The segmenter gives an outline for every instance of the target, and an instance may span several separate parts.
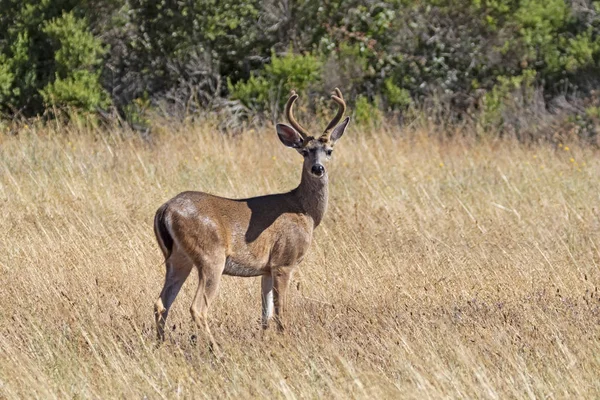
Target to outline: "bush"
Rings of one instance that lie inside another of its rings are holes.
[[[258,18],[258,1],[232,0],[194,0],[182,2],[171,2],[148,0],[129,0],[130,9],[127,13],[128,23],[121,29],[124,33],[114,39],[120,50],[107,62],[115,67],[116,75],[108,78],[118,86],[117,103],[122,106],[148,93],[154,104],[164,102],[186,110],[209,106],[212,99],[225,94],[221,82],[231,78],[235,81],[246,76],[248,57],[257,54],[268,55],[269,48],[263,49],[257,39],[259,29],[256,23]]]
[[[377,104],[370,103],[367,97],[360,94],[356,99],[353,116],[356,124],[360,125],[371,126],[377,126],[381,121],[382,117]]]
[[[290,91],[295,90],[300,93],[305,92],[309,86],[318,83],[321,75],[322,63],[317,57],[309,55],[296,55],[290,51],[281,58],[273,53],[269,64],[265,65],[264,69],[260,75],[251,77],[246,81],[240,81],[234,84],[229,79],[228,86],[232,98],[240,101],[247,107],[257,112],[271,111],[276,112],[281,109],[287,100]]]
[[[15,2],[8,0],[0,0],[0,8],[4,9],[0,21],[4,25],[0,32],[0,110],[6,113],[18,113],[26,116],[42,113],[47,105],[72,106],[86,110],[91,110],[109,105],[109,97],[99,83],[100,68],[102,57],[105,51],[100,41],[91,34],[86,18],[77,18],[73,9],[74,5],[67,2]]]
[[[241,120],[276,115],[282,108],[290,89],[298,90],[317,113],[332,88],[340,86],[349,105],[365,118],[377,110],[380,117],[389,112],[406,121],[406,109],[423,111],[435,122],[452,123],[476,121],[479,126],[509,127],[512,108],[534,107],[536,115],[553,104],[580,104],[600,87],[600,2],[551,0],[377,0],[277,2],[262,0],[193,0],[182,2],[143,0],[100,0],[94,3],[75,0],[37,1],[0,0],[0,110],[7,116],[43,114],[48,105],[75,107],[89,111],[112,103],[127,120],[140,120],[148,108],[181,118],[212,112],[234,113]]]
[[[106,107],[109,103],[108,95],[100,85],[99,81],[100,71],[94,69],[101,62],[101,57],[105,51],[99,40],[95,39],[87,29],[86,21],[82,19],[76,19],[72,13],[65,13],[60,17],[46,22],[42,31],[47,34],[54,51],[54,80],[48,83],[40,92],[46,104],[61,107],[73,106],[86,111],[92,111],[97,107]]]
[[[409,91],[405,89],[398,87],[390,77],[384,81],[383,93],[387,101],[389,108],[394,109],[404,109],[412,104],[412,100]]]
[[[501,130],[503,121],[503,112],[506,107],[527,107],[528,103],[533,99],[534,88],[533,86],[536,74],[534,70],[525,70],[521,76],[508,77],[502,76],[498,77],[498,83],[484,96],[484,107],[481,113],[480,125],[483,127],[493,127]]]

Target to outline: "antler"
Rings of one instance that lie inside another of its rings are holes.
[[[343,116],[345,112],[346,108],[346,104],[343,98],[341,91],[337,88],[335,88],[335,93],[331,95],[331,99],[337,103],[339,107],[338,111],[336,115],[333,119],[328,125],[323,134],[327,139],[329,136],[329,131],[335,127],[339,122]]]
[[[298,97],[298,96],[294,90],[292,90],[291,95],[286,105],[285,109],[285,113],[286,117],[291,125],[302,137],[305,142],[309,135],[307,131],[299,125],[299,123],[294,119],[293,112],[292,108],[294,103]]]

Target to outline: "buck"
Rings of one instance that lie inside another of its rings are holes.
[[[338,125],[347,107],[338,88],[331,97],[338,106],[338,113],[319,137],[310,136],[307,130],[300,126],[293,115],[293,106],[298,96],[293,90],[285,108],[285,114],[291,126],[281,123],[276,125],[277,136],[285,146],[297,150],[304,159],[300,184],[290,192],[243,199],[229,199],[201,192],[183,192],[165,203],[157,210],[154,221],[154,229],[158,243],[165,257],[166,271],[165,283],[154,308],[158,340],[163,341],[165,322],[170,308],[193,267],[197,267],[199,282],[190,310],[192,317],[200,331],[205,331],[212,349],[216,345],[208,324],[208,310],[217,293],[222,275],[245,277],[261,276],[262,302],[262,327],[266,330],[274,310],[277,329],[283,332],[286,296],[292,272],[305,256],[313,238],[313,231],[321,222],[326,211],[328,198],[328,175],[324,162],[331,157],[334,145],[341,138],[349,123],[349,116]]]

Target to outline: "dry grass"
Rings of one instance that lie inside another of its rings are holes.
[[[259,279],[225,277],[219,296],[211,312],[213,331],[227,356],[222,362],[215,361],[204,344],[189,340],[195,331],[188,312],[196,276],[188,280],[170,315],[168,344],[155,348],[152,306],[161,288],[164,266],[150,226],[156,207],[180,191],[194,188],[236,198],[291,189],[299,182],[300,157],[280,145],[272,129],[229,139],[210,134],[207,127],[192,127],[163,133],[151,144],[113,134],[72,131],[58,135],[51,130],[24,129],[18,137],[0,137],[0,241],[3,250],[0,256],[0,398],[249,398],[394,398],[567,398],[600,396],[600,157],[591,149],[538,146],[527,148],[510,141],[473,144],[461,139],[445,143],[396,131],[360,132],[353,126],[340,143],[330,167],[331,194],[329,211],[316,236],[308,257],[295,275],[290,296],[290,332],[285,336],[261,335],[258,320],[260,309]]]

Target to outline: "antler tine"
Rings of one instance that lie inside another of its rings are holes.
[[[335,88],[335,94],[332,94],[331,99],[337,103],[339,107],[336,115],[333,119],[328,125],[324,132],[324,135],[328,135],[329,131],[335,127],[339,122],[343,116],[345,112],[346,108],[346,104],[344,100],[341,92],[339,88]]]
[[[343,100],[343,96],[339,88],[336,87],[334,90],[335,91],[335,95],[336,95],[341,99]]]
[[[286,105],[285,110],[285,115],[289,122],[296,131],[301,135],[303,139],[306,139],[309,135],[307,131],[302,127],[299,124],[296,120],[293,115],[293,105],[296,100],[298,96],[294,90],[291,90],[291,95]]]

